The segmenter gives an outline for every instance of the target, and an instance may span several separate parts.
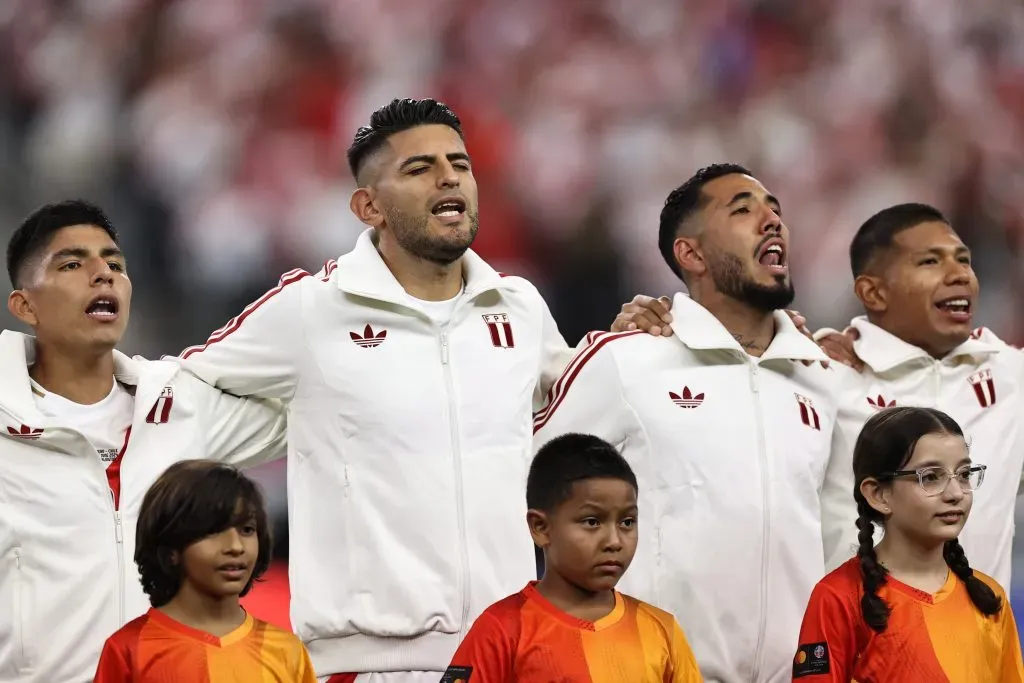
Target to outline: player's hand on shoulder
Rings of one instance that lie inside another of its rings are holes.
[[[858,331],[854,327],[849,327],[841,333],[835,332],[824,336],[817,340],[818,344],[832,359],[851,367],[859,372],[863,371],[864,367],[863,361],[857,355],[854,348],[854,343],[860,336]]]
[[[791,309],[784,309],[784,311],[790,318],[793,323],[802,334],[813,341],[814,341],[813,334],[807,326],[807,319],[798,311]]]
[[[640,330],[655,336],[672,336],[672,330],[669,324],[672,319],[670,311],[672,300],[668,297],[655,298],[643,295],[636,295],[631,302],[623,304],[620,312],[616,317],[611,327],[611,332],[620,332]]]
[[[790,309],[784,309],[784,311],[790,318],[793,323],[797,328],[799,332],[812,341],[815,341],[813,335],[807,326],[807,319],[798,311]],[[829,366],[829,361],[818,361],[822,367],[827,369]],[[815,361],[805,360],[801,362],[806,366],[811,366]]]

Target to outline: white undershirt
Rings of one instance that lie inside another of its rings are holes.
[[[93,446],[104,466],[109,466],[117,457],[125,442],[125,433],[131,424],[134,410],[134,396],[116,380],[110,393],[103,400],[91,405],[80,404],[48,391],[31,379],[33,395],[37,408],[45,415],[58,421],[61,426],[71,428],[83,434]]]
[[[445,327],[450,321],[456,305],[458,301],[465,292],[464,283],[456,296],[448,300],[442,301],[430,301],[419,299],[407,294],[410,300],[416,302],[434,323],[441,327]]]

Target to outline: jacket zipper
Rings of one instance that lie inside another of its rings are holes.
[[[756,361],[751,361],[750,387],[753,394],[758,440],[758,453],[761,478],[763,519],[761,568],[759,604],[759,626],[754,659],[754,665],[751,681],[755,683],[759,680],[767,622],[768,569],[769,559],[770,536],[769,475],[764,430],[764,419],[759,392],[759,367]]]
[[[16,635],[14,644],[17,649],[15,657],[16,673],[23,673],[28,667],[27,646],[24,626],[27,620],[25,616],[24,592],[23,587],[24,578],[22,574],[21,557],[21,548],[14,548],[13,553],[15,564],[15,572],[14,599],[17,605],[14,616],[16,620],[14,626]]]
[[[125,590],[125,585],[123,547],[123,531],[121,513],[118,509],[114,497],[114,491],[108,488],[109,495],[115,528],[115,542],[117,555],[118,575],[118,602],[119,626],[125,625],[125,600],[124,596]]]
[[[454,387],[449,360],[449,347],[446,329],[440,335],[442,371],[444,375],[448,404],[450,433],[456,489],[456,500],[459,535],[462,588],[462,601],[461,620],[459,626],[459,643],[464,639],[467,630],[470,608],[469,560],[466,545],[466,532],[460,443]]]

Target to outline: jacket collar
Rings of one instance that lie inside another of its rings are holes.
[[[0,375],[5,379],[0,384],[0,409],[27,423],[34,424],[42,422],[45,418],[39,411],[33,398],[28,370],[35,358],[35,337],[4,329],[0,334]],[[149,361],[140,357],[132,358],[114,349],[114,378],[123,384],[134,388],[136,393],[136,412],[139,406],[151,407],[159,397],[164,386],[169,383],[180,368],[176,363],[169,361]]]
[[[676,336],[689,348],[705,350],[729,350],[748,355],[732,335],[712,313],[686,295],[677,292],[674,298],[671,312],[673,317],[671,326]],[[801,361],[827,361],[828,357],[817,344],[802,334],[784,311],[776,311],[773,315],[775,323],[775,334],[769,346],[759,360],[783,359]]]
[[[369,228],[360,235],[353,250],[340,257],[334,275],[338,288],[347,293],[406,306],[409,300],[405,291],[381,257],[373,241],[373,229]],[[472,250],[467,250],[463,257],[465,297],[472,298],[486,291],[512,287],[505,279]]]
[[[854,349],[858,357],[876,373],[885,372],[903,364],[923,361],[934,362],[934,358],[923,349],[907,342],[869,321],[866,316],[858,316],[850,324],[859,332],[860,338],[854,342]],[[945,361],[964,356],[968,356],[980,358],[1001,351],[1001,347],[974,338],[970,338],[954,349],[941,360]]]

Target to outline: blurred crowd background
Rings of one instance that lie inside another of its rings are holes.
[[[1024,342],[1024,4],[1016,0],[263,0],[1,0],[0,7],[0,234],[4,241],[27,213],[45,201],[81,196],[105,206],[122,232],[135,292],[131,328],[121,350],[155,357],[200,341],[294,266],[312,270],[350,248],[361,227],[347,210],[352,184],[343,155],[352,135],[373,109],[396,97],[434,97],[450,104],[464,122],[481,194],[481,229],[475,249],[501,270],[528,276],[545,294],[569,343],[610,323],[621,304],[636,293],[669,294],[681,288],[656,251],[657,218],[666,194],[699,167],[719,160],[746,164],[780,199],[792,234],[791,255],[800,308],[815,327],[843,325],[857,310],[850,287],[847,245],[860,223],[878,209],[904,200],[930,202],[944,209],[973,251],[984,294],[977,320],[1011,341]],[[269,468],[266,480],[276,501],[283,501],[279,468]]]

